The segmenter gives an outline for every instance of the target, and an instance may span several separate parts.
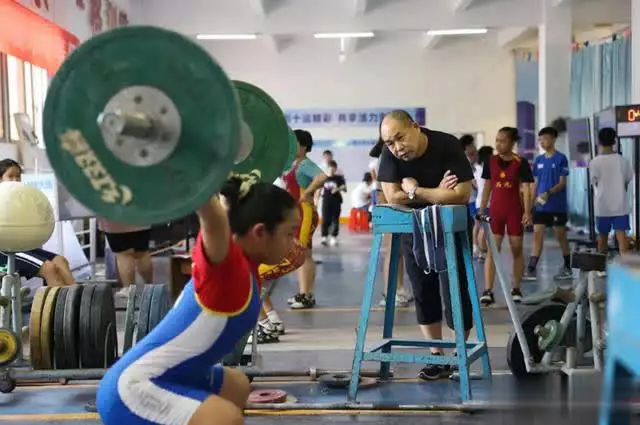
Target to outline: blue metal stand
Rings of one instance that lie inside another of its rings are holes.
[[[374,208],[372,216],[374,236],[371,251],[367,277],[362,302],[352,369],[352,374],[348,396],[349,401],[355,402],[357,396],[360,370],[362,361],[381,361],[380,373],[381,379],[388,379],[391,362],[457,365],[459,371],[461,401],[471,401],[470,366],[477,359],[482,359],[483,377],[490,378],[491,371],[486,337],[474,275],[471,253],[467,236],[467,226],[468,214],[466,206],[447,206],[440,209],[441,218],[445,235],[445,248],[450,289],[452,314],[455,328],[455,341],[437,340],[401,340],[392,338],[394,322],[397,268],[401,234],[413,232],[413,214],[411,210],[400,206],[382,205]],[[379,255],[384,234],[392,234],[391,254],[382,341],[366,352],[365,345],[370,310],[372,306]],[[455,236],[462,232],[463,251],[470,298],[473,310],[473,316],[478,342],[465,342],[465,334],[463,321],[455,244]],[[455,348],[458,356],[448,355],[440,356],[391,352],[393,346],[429,348]]]
[[[638,300],[640,300],[640,263],[633,267],[618,265],[610,265],[608,271],[607,294],[607,309],[608,335],[606,345],[606,359],[605,363],[602,402],[600,413],[600,425],[627,425],[631,423],[631,399],[637,387],[634,382],[640,375],[640,317],[640,309],[638,309]]]

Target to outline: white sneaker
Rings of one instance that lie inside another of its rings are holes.
[[[328,245],[327,240],[327,238],[326,237],[322,237],[321,242],[321,243],[323,246],[327,246]]]
[[[331,237],[329,241],[330,246],[332,246],[332,247],[337,245],[337,239],[335,237]]]
[[[131,286],[128,286],[123,288],[116,293],[116,295],[121,297],[128,298],[130,294],[131,290]]]

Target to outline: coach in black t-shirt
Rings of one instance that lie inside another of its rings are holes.
[[[408,205],[415,208],[421,208],[434,204],[452,204],[467,205],[472,191],[473,172],[459,141],[454,135],[422,128],[404,111],[393,111],[385,117],[380,128],[380,136],[385,144],[380,160],[378,179],[381,183],[384,194],[389,203]],[[444,300],[447,325],[453,329],[453,321],[450,309],[449,285],[446,272],[439,274],[435,272],[426,273],[418,264],[413,253],[413,236],[405,233],[402,237],[402,248],[405,259],[405,265],[414,292],[417,318],[422,332],[426,339],[442,340],[442,320],[443,316],[441,294]],[[466,333],[473,327],[472,310],[468,292],[466,274],[459,241],[457,241],[458,270],[462,300],[463,317]],[[451,370],[450,366],[436,365],[428,365],[421,370],[419,377],[423,379],[436,379],[450,376]],[[442,354],[442,349],[431,348],[433,354]],[[469,236],[471,234],[472,224],[470,220]]]

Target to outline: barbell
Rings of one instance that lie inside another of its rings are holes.
[[[277,103],[264,91],[246,82],[230,80],[219,64],[200,45],[177,33],[156,27],[134,26],[115,29],[95,36],[78,47],[64,62],[53,78],[47,94],[43,117],[43,131],[47,154],[53,169],[61,182],[77,200],[99,216],[116,222],[145,225],[166,222],[186,216],[202,205],[219,190],[231,171],[242,173],[259,170],[263,181],[273,182],[293,161],[297,147],[295,137]]]

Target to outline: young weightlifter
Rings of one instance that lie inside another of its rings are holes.
[[[506,230],[513,259],[513,287],[511,295],[515,302],[521,302],[522,296],[520,288],[524,270],[523,238],[524,226],[531,223],[531,204],[530,185],[534,181],[528,161],[513,152],[516,142],[520,139],[517,128],[505,127],[500,129],[496,137],[496,147],[497,155],[492,156],[485,164],[482,177],[486,182],[483,188],[482,199],[479,214],[485,214],[489,198],[491,198],[490,225],[498,250],[500,251]],[[493,287],[495,278],[495,266],[492,252],[488,249],[485,264],[485,290],[482,295],[481,302],[485,305],[490,305],[494,303]]]
[[[250,390],[249,381],[242,372],[216,365],[256,323],[260,306],[261,282],[258,278],[258,264],[278,264],[291,249],[300,219],[296,202],[286,191],[269,183],[256,183],[233,176],[221,190],[227,209],[217,195],[197,211],[200,222],[200,230],[193,253],[192,279],[186,286],[174,306],[160,323],[108,370],[100,385],[97,396],[97,408],[104,425],[139,424],[232,425],[244,423],[243,412]]]

